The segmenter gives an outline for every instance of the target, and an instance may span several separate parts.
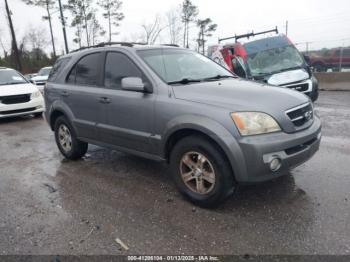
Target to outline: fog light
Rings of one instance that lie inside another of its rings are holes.
[[[280,169],[281,165],[281,160],[278,158],[273,158],[270,163],[270,169],[273,171],[278,171],[276,170]]]

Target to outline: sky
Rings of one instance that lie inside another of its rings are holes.
[[[215,44],[219,38],[255,31],[273,29],[276,25],[280,32],[285,33],[287,19],[288,21],[288,37],[296,44],[298,48],[305,51],[307,41],[310,50],[326,47],[350,46],[350,0],[244,0],[240,1],[234,0],[191,0],[199,9],[199,19],[210,17],[218,26],[217,30],[209,40],[207,44]],[[152,23],[156,15],[164,15],[168,10],[179,6],[183,0],[124,0],[122,11],[126,16],[118,30],[120,34],[113,37],[113,41],[124,41],[142,33],[142,23]],[[45,28],[49,40],[49,31],[48,22],[41,20],[46,11],[42,8],[25,5],[22,0],[7,0],[13,15],[13,21],[18,40],[22,38],[28,28],[32,27]],[[4,0],[0,0],[0,38],[6,47],[10,47],[10,36],[6,18]],[[55,12],[53,18],[54,35],[58,53],[62,53],[64,48],[62,29],[58,17],[59,13]],[[193,24],[190,28],[191,39],[195,39],[198,30]],[[106,20],[98,13],[98,19],[102,25],[107,28]],[[68,38],[72,39],[75,31],[69,27],[68,32]],[[77,48],[70,40],[69,42],[70,49]],[[68,10],[64,15],[70,17]],[[63,4],[68,0],[62,0]],[[49,46],[46,51],[50,51]]]

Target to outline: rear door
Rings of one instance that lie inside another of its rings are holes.
[[[104,84],[103,93],[105,98],[104,109],[106,118],[102,119],[105,122],[98,123],[98,131],[103,142],[143,152],[153,153],[152,147],[150,143],[150,138],[152,133],[154,121],[154,109],[155,93],[150,93],[122,90],[121,87],[121,80],[125,77],[140,77],[144,83],[150,85],[150,81],[146,77],[140,69],[126,54],[119,52],[112,51],[106,53],[104,77]]]
[[[101,115],[101,103],[99,103],[102,78],[103,52],[97,52],[95,53],[91,53],[84,56],[79,60],[71,70],[66,80],[67,88],[61,91],[63,98],[69,106],[73,115],[73,122],[79,137],[81,137],[96,140],[96,124]]]

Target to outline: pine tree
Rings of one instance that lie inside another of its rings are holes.
[[[112,33],[112,26],[118,27],[120,22],[124,19],[124,14],[120,11],[123,2],[119,0],[101,0],[97,3],[102,7],[103,11],[103,17],[108,20],[108,28],[109,42],[113,41],[112,40],[112,35],[115,34],[119,34],[116,32]]]

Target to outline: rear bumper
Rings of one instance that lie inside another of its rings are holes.
[[[45,106],[44,101],[42,97],[38,97],[40,98],[33,99],[28,102],[24,103],[14,104],[5,105],[0,103],[0,119],[4,118],[27,115],[31,114],[40,113],[45,111]]]
[[[300,165],[312,157],[316,153],[319,148],[321,137],[321,123],[318,117],[314,117],[314,123],[307,129],[296,133],[290,134],[280,132],[278,133],[242,138],[239,142],[246,165],[247,174],[240,174],[236,175],[237,181],[243,183],[253,183],[266,181],[280,176],[287,173],[287,171]],[[275,158],[279,159],[281,166],[277,171],[272,171],[270,167],[270,161]]]

